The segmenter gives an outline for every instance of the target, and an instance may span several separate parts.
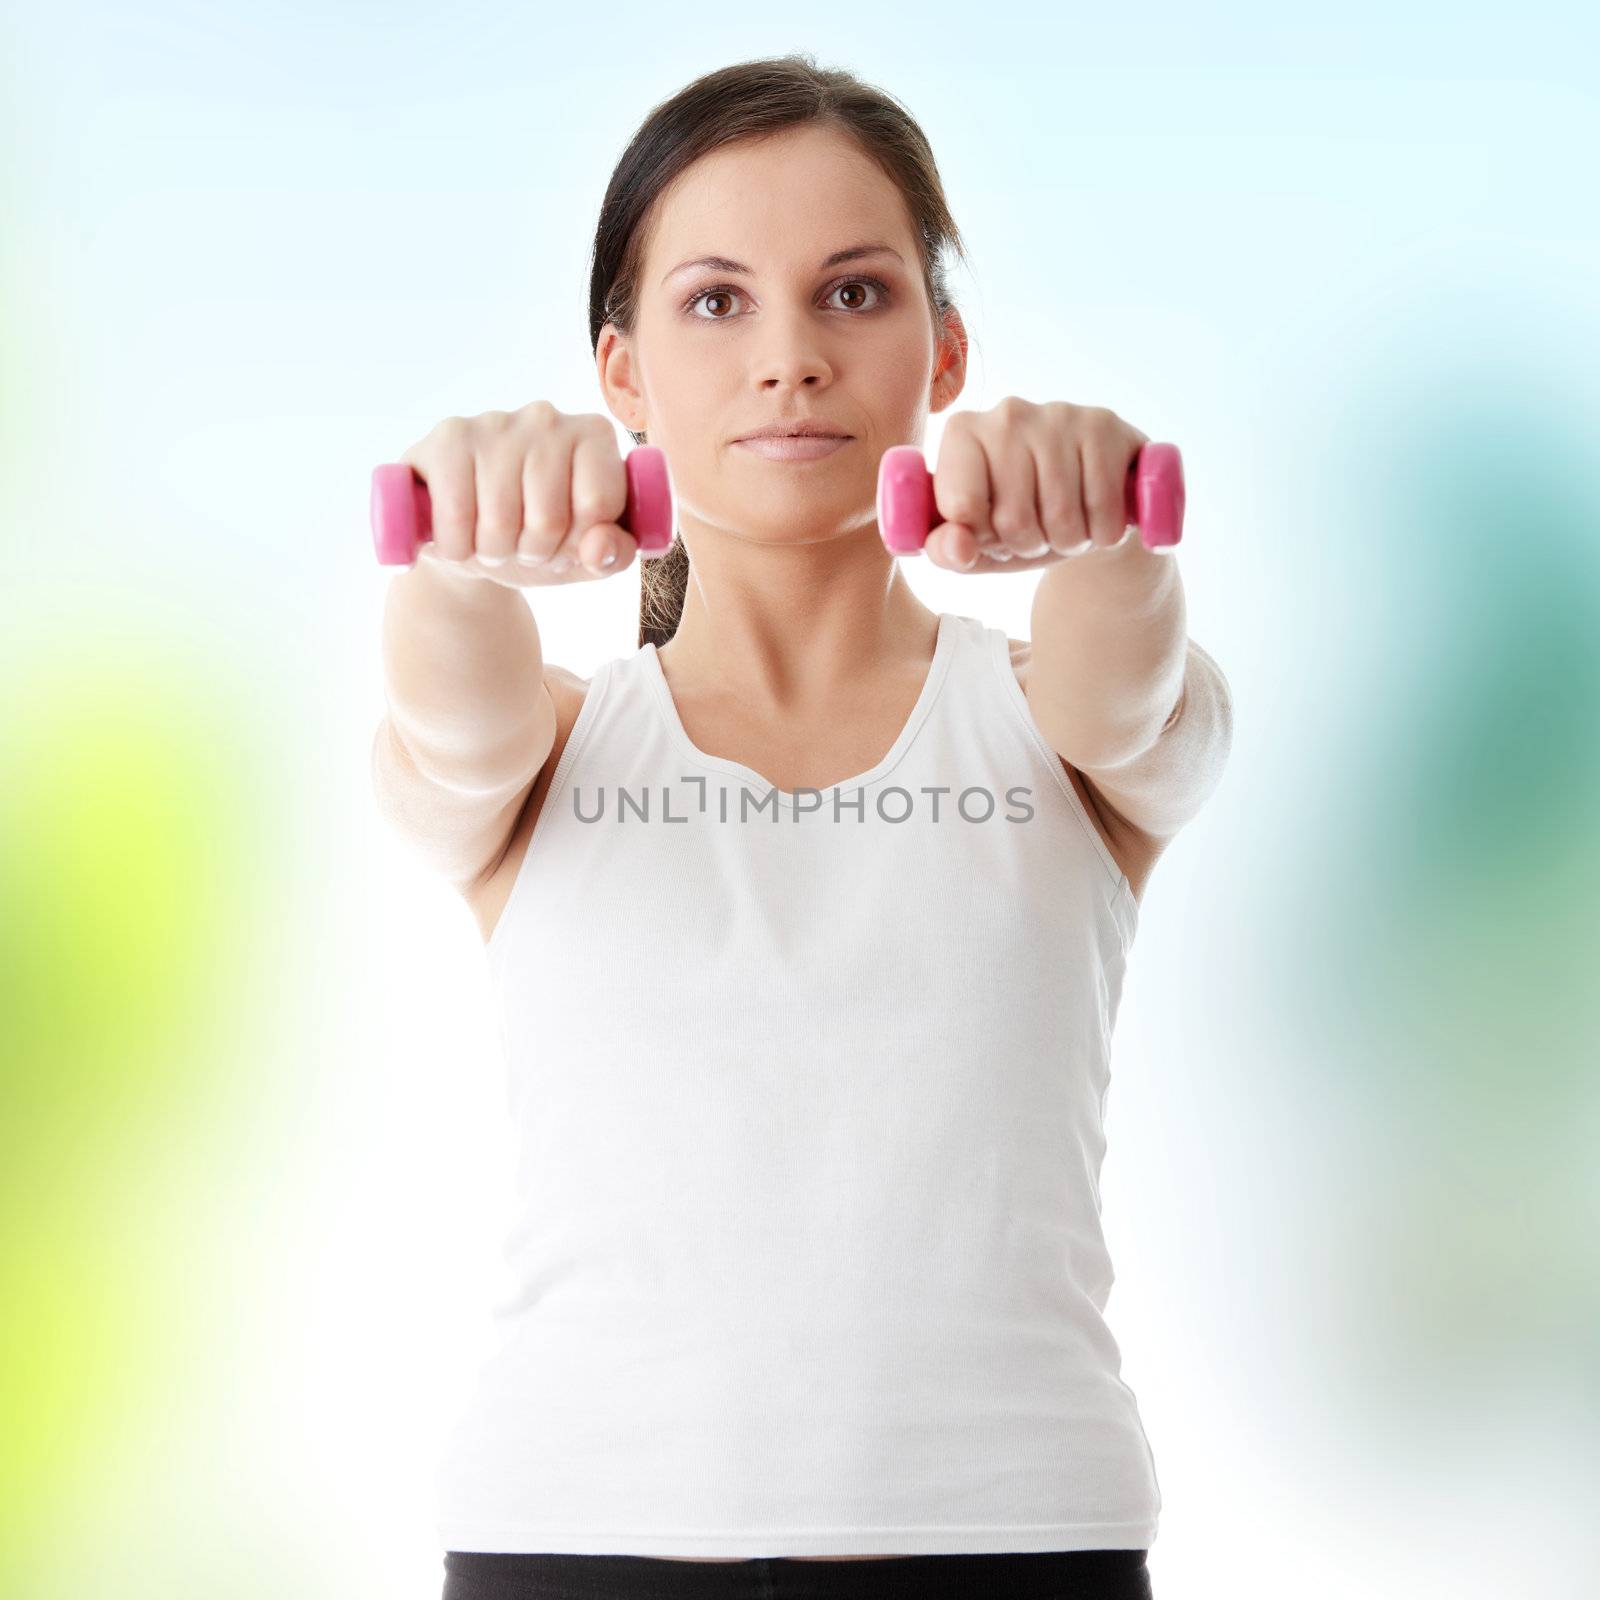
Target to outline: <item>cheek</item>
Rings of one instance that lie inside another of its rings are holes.
[[[934,378],[939,349],[926,328],[908,328],[902,325],[892,330],[883,350],[875,353],[881,361],[885,382],[892,384],[895,390],[911,396],[914,404],[921,404]]]
[[[729,391],[716,355],[695,348],[695,342],[668,338],[657,342],[648,377],[648,397],[652,409],[672,423],[673,431],[685,437],[703,430],[710,420],[729,411],[727,402],[720,398]]]

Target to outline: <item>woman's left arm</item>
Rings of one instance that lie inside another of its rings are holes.
[[[954,413],[947,421],[932,485],[939,522],[924,546],[935,563],[961,573],[1043,571],[1034,597],[1026,697],[1038,729],[1061,758],[1079,771],[1124,825],[1158,840],[1171,838],[1198,812],[1220,779],[1232,742],[1230,687],[1214,659],[1187,637],[1184,595],[1175,553],[1154,554],[1126,524],[1128,474],[1149,436],[1103,407],[1008,396],[987,411]]]
[[[1170,838],[1198,813],[1220,780],[1232,743],[1232,692],[1216,660],[1187,635],[1184,594],[1175,554],[1155,554],[1131,531],[1112,549],[1092,549],[1050,566],[1040,576],[1031,612],[1031,650],[1026,695],[1036,722],[1053,749],[1080,771],[1121,818],[1154,838]]]

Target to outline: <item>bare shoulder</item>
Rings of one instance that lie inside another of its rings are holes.
[[[1141,899],[1146,883],[1158,857],[1170,841],[1150,834],[1122,816],[1086,775],[1064,758],[1060,758],[1068,778],[1084,804],[1112,855],[1128,879],[1136,900]],[[1031,654],[1031,641],[1008,638],[1012,665],[1021,687],[1026,691]]]
[[[482,938],[487,943],[510,896],[551,782],[587,693],[589,681],[563,667],[545,663],[544,680],[556,712],[557,726],[551,749],[511,829],[504,851],[494,864],[462,890],[478,924]]]

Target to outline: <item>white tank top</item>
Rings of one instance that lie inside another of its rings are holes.
[[[1002,628],[942,613],[929,677],[898,739],[872,770],[824,791],[780,792],[743,764],[703,753],[686,735],[651,643],[598,667],[564,749],[510,896],[487,947],[516,1123],[515,1215],[503,1248],[509,1283],[492,1312],[499,1339],[450,1435],[437,1480],[437,1530],[449,1550],[703,1556],[1024,1552],[1151,1545],[1161,1504],[1151,1452],[1103,1310],[1114,1278],[1101,1230],[1099,1188],[1110,1042],[1138,904],[1028,709]]]

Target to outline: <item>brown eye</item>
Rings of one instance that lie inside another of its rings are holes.
[[[868,277],[846,280],[836,285],[830,292],[830,296],[852,294],[857,297],[854,301],[841,307],[849,311],[871,312],[881,308],[889,299],[889,290],[880,280]],[[860,298],[862,290],[870,291],[874,299],[864,304]]]
[[[705,303],[739,297],[737,291],[727,286],[719,286],[698,292],[687,304],[684,309],[698,320],[732,320],[731,315],[717,314],[702,315],[695,309]]]

